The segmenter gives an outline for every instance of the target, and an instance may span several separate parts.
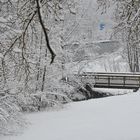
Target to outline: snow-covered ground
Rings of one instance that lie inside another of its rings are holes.
[[[129,94],[121,96],[118,96],[96,99],[68,104],[62,109],[58,111],[53,111],[38,113],[34,113],[26,116],[31,123],[22,135],[16,136],[10,136],[0,137],[0,140],[140,140],[140,95],[138,91],[137,93]]]

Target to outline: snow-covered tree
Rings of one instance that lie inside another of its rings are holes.
[[[71,14],[75,14],[73,12],[74,1],[70,0],[67,1],[63,0],[13,0],[0,0],[0,106],[0,124],[10,123],[10,121],[5,120],[10,116],[18,125],[18,121],[15,116],[19,111],[37,111],[41,107],[53,106],[54,104],[57,105],[63,100],[67,100],[67,97],[60,95],[62,94],[57,95],[58,90],[53,92],[54,89],[58,89],[58,87],[61,87],[59,82],[61,70],[62,70],[61,63],[62,50],[61,46],[62,30],[64,18],[65,11],[69,11]],[[15,99],[9,102],[9,98]],[[0,133],[3,126],[0,125]],[[6,104],[9,107],[7,112]],[[17,105],[19,109],[13,107]],[[58,92],[63,92],[62,90]],[[40,95],[40,90],[42,92]],[[13,114],[10,113],[13,112]]]
[[[116,24],[114,28],[114,34],[119,36],[118,37],[125,43],[127,53],[130,70],[130,71],[134,72],[138,72],[140,70],[139,67],[139,55],[140,35],[140,26],[139,24],[140,20],[139,15],[140,17],[140,1],[138,0],[119,0],[121,1],[115,0],[98,0],[99,6],[103,8],[103,11],[107,11],[105,10],[109,7],[114,7],[115,11],[114,12],[114,18],[116,22]]]

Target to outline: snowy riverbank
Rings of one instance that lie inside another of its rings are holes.
[[[140,128],[140,108],[139,110],[140,102],[140,95],[138,91],[137,93],[129,94],[121,96],[114,96],[105,98],[95,99],[90,100],[86,101],[71,103],[66,105],[65,108],[58,111],[53,111],[38,113],[34,113],[27,115],[27,119],[32,123],[25,131],[22,135],[16,136],[12,136],[0,137],[0,140],[57,140],[112,140],[140,140],[140,134],[139,132]]]

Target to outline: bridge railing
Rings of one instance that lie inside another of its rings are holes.
[[[84,73],[80,75],[82,81],[85,82],[90,82],[88,83],[93,84],[94,87],[105,88],[120,88],[135,89],[140,87],[140,73],[97,73],[87,72],[89,73]]]

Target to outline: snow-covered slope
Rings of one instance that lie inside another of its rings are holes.
[[[65,108],[59,111],[49,112],[35,113],[26,116],[31,123],[31,124],[27,130],[22,135],[9,137],[0,137],[0,140],[140,140],[140,132],[139,134],[140,126],[140,108],[139,110],[140,102],[140,97],[139,93],[135,93],[121,96],[110,97],[102,99],[97,99],[80,102],[67,104]]]

